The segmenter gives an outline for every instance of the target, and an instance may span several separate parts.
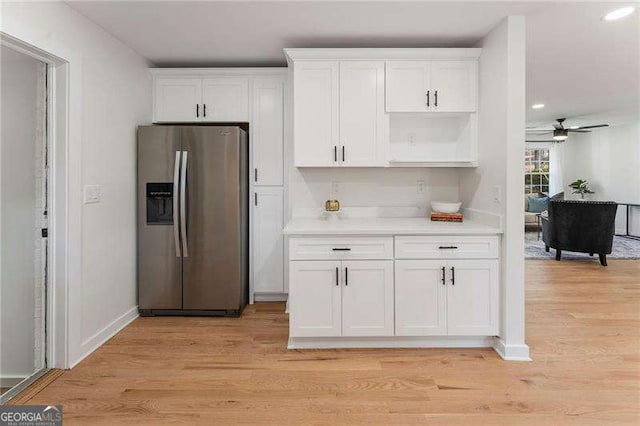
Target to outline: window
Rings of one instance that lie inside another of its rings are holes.
[[[543,193],[548,194],[549,192],[549,149],[525,149],[525,194]]]

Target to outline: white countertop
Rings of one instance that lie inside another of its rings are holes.
[[[443,235],[460,235],[501,234],[503,230],[476,221],[466,220],[462,223],[440,222],[434,222],[427,218],[325,218],[295,218],[289,221],[283,230],[283,235]]]

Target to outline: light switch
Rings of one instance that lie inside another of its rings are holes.
[[[417,192],[420,193],[424,193],[425,191],[425,181],[423,180],[417,180]]]
[[[101,189],[100,185],[94,185],[84,185],[84,203],[86,204],[95,203],[99,203],[101,198]]]
[[[499,204],[501,203],[502,199],[502,187],[498,185],[497,185],[493,187],[493,202]]]

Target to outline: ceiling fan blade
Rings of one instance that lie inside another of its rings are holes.
[[[567,129],[568,132],[586,133],[592,132],[589,130],[573,129]]]
[[[553,130],[527,130],[526,132],[527,134],[536,135],[536,134],[540,135],[553,133]]]
[[[560,141],[551,139],[552,140],[525,140],[526,143],[560,143],[564,141]]]
[[[598,128],[605,127],[609,127],[609,125],[607,124],[601,124],[597,125],[583,126],[578,127],[579,130],[586,129]]]
[[[556,123],[554,123],[553,126],[556,130],[562,130],[563,128],[562,124]]]

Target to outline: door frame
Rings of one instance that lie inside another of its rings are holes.
[[[79,336],[80,321],[69,321],[72,306],[79,307],[81,278],[81,238],[82,216],[81,191],[82,73],[82,57],[75,52],[49,39],[32,37],[25,28],[7,28],[3,25],[0,29],[0,44],[27,55],[47,64],[47,98],[48,190],[47,196],[48,214],[48,253],[47,257],[48,271],[45,285],[47,290],[46,311],[46,368],[71,368],[71,351],[73,336]]]

